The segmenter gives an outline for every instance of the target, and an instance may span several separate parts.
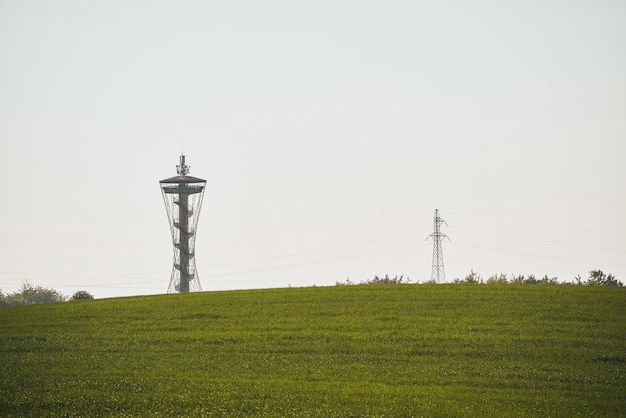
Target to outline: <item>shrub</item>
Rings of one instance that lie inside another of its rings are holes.
[[[88,292],[83,290],[75,292],[71,297],[70,300],[81,300],[94,299],[94,296]]]
[[[398,276],[396,275],[392,278],[391,278],[387,275],[386,274],[384,278],[379,278],[378,276],[374,276],[374,278],[366,281],[367,282],[362,282],[362,284],[397,284],[406,283],[410,282],[409,278],[404,279],[403,275]]]
[[[613,275],[609,274],[607,275],[600,270],[593,270],[589,272],[589,278],[585,284],[589,286],[623,286],[623,283],[617,280]]]

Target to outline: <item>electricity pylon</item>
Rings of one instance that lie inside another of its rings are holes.
[[[443,223],[447,224],[443,219],[439,217],[438,209],[436,208],[434,218],[434,232],[426,238],[432,238],[434,242],[433,249],[432,267],[431,280],[438,282],[436,283],[445,281],[445,273],[443,256],[442,245],[442,240],[449,237],[441,232],[440,225]]]

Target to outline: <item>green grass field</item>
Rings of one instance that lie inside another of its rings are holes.
[[[626,288],[553,285],[364,285],[197,293],[95,300],[0,308],[0,416],[234,416],[318,417],[449,416],[559,416],[626,416]]]

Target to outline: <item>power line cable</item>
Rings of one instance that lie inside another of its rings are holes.
[[[626,235],[626,231],[610,230],[602,230],[594,228],[586,228],[578,226],[573,226],[549,224],[545,224],[529,222],[518,221],[514,221],[503,219],[499,219],[495,221],[511,224],[522,225],[530,225],[537,226],[542,228],[551,227],[555,228],[576,230],[587,231],[591,232],[613,234],[622,235]],[[451,214],[461,217],[470,217],[474,218],[487,220],[491,223],[495,220],[491,217],[475,215],[469,215],[465,213],[456,212],[452,211]]]
[[[622,264],[610,262],[604,262],[588,260],[584,260],[558,256],[548,255],[515,250],[509,250],[501,248],[468,243],[457,241],[453,241],[451,245],[471,248],[475,248],[504,253],[519,255],[536,258],[564,261],[586,264],[598,264],[609,265],[622,268],[626,268],[626,264]]]
[[[578,244],[568,243],[546,240],[514,236],[510,235],[489,232],[483,231],[467,228],[455,226],[450,226],[450,228],[485,234],[490,235],[529,241],[540,242],[567,246],[608,251],[622,252],[626,253],[626,250],[611,248],[590,246]]]
[[[429,229],[422,229],[420,230],[407,232],[384,237],[375,239],[357,242],[343,245],[295,253],[276,256],[258,259],[248,260],[229,263],[218,264],[203,266],[206,267],[221,267],[235,265],[250,264],[280,259],[312,254],[316,253],[332,251],[333,250],[339,249],[376,242],[409,235],[423,232]]]
[[[211,274],[210,274],[205,277],[218,277],[236,275],[253,273],[265,271],[269,271],[295,268],[341,261],[373,255],[404,250],[424,246],[428,244],[421,242],[415,242],[411,243],[398,245],[381,249],[373,250],[333,257],[324,259],[305,262],[274,266],[241,271]]]
[[[271,266],[243,271],[222,273],[218,274],[208,275],[208,277],[216,277],[242,274],[261,271],[267,271],[299,267],[318,264],[333,262],[383,253],[403,250],[409,248],[414,248],[425,244],[416,245],[416,243],[409,243],[354,253],[322,259],[276,266]],[[418,233],[425,231],[426,229],[421,230],[412,231],[369,240],[361,241],[348,244],[303,252],[283,255],[261,259],[216,265],[204,266],[208,269],[216,267],[238,265],[255,263],[312,254],[376,242]],[[152,274],[162,274],[168,272],[165,270],[140,273],[93,275],[63,274],[51,273],[7,272],[0,272],[0,274],[7,274],[58,278],[54,281],[63,280],[68,280],[90,278],[137,278],[140,276]],[[100,287],[113,287],[119,285],[123,285],[123,283],[103,283],[91,286]],[[157,280],[150,280],[135,282],[129,282],[126,284],[156,283]],[[69,286],[72,284],[67,284],[63,286]]]

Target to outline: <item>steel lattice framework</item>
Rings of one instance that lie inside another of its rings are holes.
[[[440,229],[442,223],[448,224],[439,216],[438,209],[436,209],[434,216],[434,232],[427,238],[432,238],[434,242],[433,245],[433,252],[432,265],[431,280],[438,282],[445,282],[445,273],[443,256],[442,243],[443,239],[448,238],[447,235],[443,234]]]
[[[188,175],[190,167],[185,164],[185,155],[180,155],[180,163],[177,167],[178,176],[172,177],[159,182],[165,204],[171,231],[174,249],[174,264],[168,289],[168,293],[177,292],[202,291],[197,273],[195,261],[195,240],[198,220],[203,198],[206,180],[194,177]]]

